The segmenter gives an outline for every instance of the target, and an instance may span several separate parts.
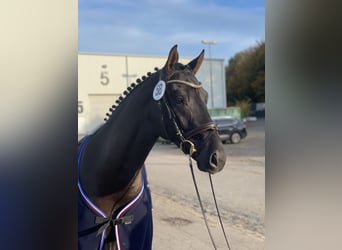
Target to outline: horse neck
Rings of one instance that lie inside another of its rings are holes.
[[[154,86],[153,82],[159,80],[152,76],[135,88],[119,105],[107,121],[92,137],[89,141],[85,149],[80,171],[80,180],[86,193],[93,196],[103,196],[117,192],[124,189],[134,177],[143,164],[158,137],[155,127],[151,120],[151,110],[155,109],[156,105],[152,103],[152,94]]]

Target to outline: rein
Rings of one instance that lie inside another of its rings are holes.
[[[189,164],[196,193],[204,220],[206,227],[212,243],[215,250],[217,249],[215,242],[208,224],[207,218],[203,206],[202,201],[200,197],[196,180],[193,169],[192,161],[191,156],[196,152],[196,148],[194,143],[189,139],[199,134],[212,130],[218,130],[214,122],[209,122],[198,127],[190,131],[185,133],[180,129],[176,120],[177,117],[170,104],[165,94],[158,102],[162,112],[162,120],[164,120],[164,127],[166,134],[170,140],[170,137],[165,128],[164,112],[163,112],[161,103],[163,103],[168,115],[169,120],[173,126],[176,134],[177,139],[179,142],[179,146],[185,154],[185,149],[184,147],[187,143],[189,146],[188,155],[189,153]],[[212,181],[211,175],[209,172],[209,178],[213,197],[217,213],[220,223],[221,227],[227,246],[229,250],[231,249],[224,229],[216,198]],[[166,83],[179,83],[184,84],[193,88],[201,88],[202,86],[191,83],[186,81],[178,80],[170,80]]]
[[[217,248],[215,243],[211,232],[209,227],[203,206],[198,189],[197,182],[196,184],[196,179],[194,173],[191,157],[191,155],[189,155],[189,164],[193,181],[195,187],[196,193],[200,206],[201,210],[204,220],[207,230],[214,248],[216,250]],[[215,194],[211,176],[210,172],[209,175],[209,177],[211,188],[212,193],[216,209],[217,213],[220,223],[221,227],[227,246],[229,250],[231,249],[225,232],[222,221],[218,206],[216,199],[216,195]]]

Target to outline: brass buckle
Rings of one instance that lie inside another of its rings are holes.
[[[195,153],[197,151],[195,147],[194,143],[189,140],[183,140],[185,141],[181,142],[181,148],[183,148],[183,144],[186,143],[188,143],[190,146],[189,153],[190,158],[194,152]]]

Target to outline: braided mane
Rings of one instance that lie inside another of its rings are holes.
[[[106,116],[104,119],[105,123],[113,113],[119,106],[135,89],[152,76],[152,74],[151,72],[147,72],[147,76],[142,76],[140,80],[140,78],[136,79],[136,81],[135,83],[131,83],[129,87],[125,90],[123,92],[118,98],[115,102],[109,109],[109,112],[111,113],[106,113],[107,118]],[[154,69],[156,72],[160,70],[157,67],[156,66]]]

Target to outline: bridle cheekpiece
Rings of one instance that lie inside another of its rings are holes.
[[[162,117],[164,128],[169,139],[175,136],[178,141],[178,145],[183,152],[191,157],[197,150],[195,144],[190,139],[195,136],[203,133],[208,131],[217,130],[216,124],[211,121],[200,126],[196,128],[186,132],[181,128],[177,122],[178,118],[169,102],[168,98],[166,94],[165,93],[161,99],[157,101],[162,111]],[[197,89],[202,88],[202,85],[198,85],[187,81],[179,80],[170,80],[166,81],[166,84],[180,83]],[[175,135],[171,136],[170,135],[165,128],[166,127],[165,120],[165,112],[168,120],[171,122]],[[188,148],[188,150],[185,149]]]

